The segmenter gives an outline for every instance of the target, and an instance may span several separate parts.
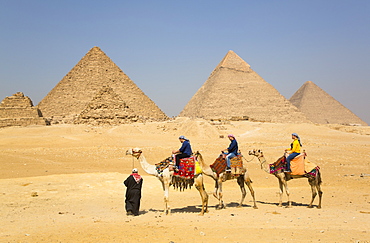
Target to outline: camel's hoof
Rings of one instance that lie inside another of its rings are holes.
[[[311,205],[307,206],[307,208],[314,208],[312,207],[314,206]]]
[[[292,208],[292,206],[291,205],[287,205],[286,208]]]
[[[200,213],[199,216],[204,216],[204,213]]]
[[[316,207],[319,209],[321,209],[321,206]]]
[[[243,205],[238,205],[237,208],[241,208],[242,206]]]
[[[253,206],[254,209],[258,209],[258,207],[257,206]]]
[[[279,204],[278,207],[282,207],[282,204]]]

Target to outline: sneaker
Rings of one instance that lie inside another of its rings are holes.
[[[133,212],[131,211],[127,211],[126,215],[133,215]]]
[[[291,170],[284,170],[284,172],[289,173],[291,173]]]
[[[227,172],[231,172],[231,168],[229,167],[227,167],[225,171]]]

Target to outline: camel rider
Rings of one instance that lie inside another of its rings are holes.
[[[291,160],[293,159],[300,154],[301,147],[302,145],[300,139],[300,138],[297,133],[293,133],[292,136],[293,141],[291,144],[291,145],[290,149],[286,149],[285,151],[289,153],[289,156],[286,158],[287,164],[286,170],[283,172],[291,172],[290,165]]]
[[[188,158],[191,157],[192,153],[191,144],[190,146],[190,141],[184,136],[180,136],[179,139],[182,144],[182,145],[179,150],[175,150],[171,152],[174,154],[176,154],[175,157],[176,164],[176,168],[178,169],[180,164],[180,159],[184,158]]]
[[[230,141],[230,145],[229,146],[224,152],[228,154],[226,157],[227,166],[226,171],[229,172],[231,171],[231,164],[230,159],[237,156],[238,152],[238,144],[236,140],[234,135],[230,134],[229,133],[228,137]]]

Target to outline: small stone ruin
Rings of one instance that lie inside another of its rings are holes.
[[[33,106],[33,104],[30,98],[26,96],[21,92],[17,92],[17,93],[5,98],[0,104],[0,127],[17,126],[42,125],[47,125],[47,121],[43,118],[39,109]]]

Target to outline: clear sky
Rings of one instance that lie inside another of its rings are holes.
[[[19,91],[30,97],[35,105],[67,74],[92,47],[99,46],[136,84],[150,98],[169,116],[177,116],[229,50],[233,50],[244,60],[263,78],[288,99],[307,81],[313,82],[370,125],[370,0],[231,0],[227,1],[211,0],[164,1],[158,0],[135,1],[121,0],[88,1],[68,0],[59,1],[41,0],[0,0],[0,100]]]

